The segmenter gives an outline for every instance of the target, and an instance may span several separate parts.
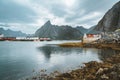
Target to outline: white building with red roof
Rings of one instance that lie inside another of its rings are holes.
[[[93,42],[99,39],[101,39],[102,35],[101,37],[101,34],[84,34],[83,39],[83,43],[88,43]]]

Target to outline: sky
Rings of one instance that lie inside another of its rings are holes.
[[[120,0],[0,0],[0,27],[4,28],[5,29],[10,29],[15,31],[19,31],[19,30],[25,33],[32,34],[46,22],[49,20],[50,20],[52,24],[57,25],[69,25],[74,27],[79,26],[84,26],[85,28],[89,28],[92,26],[96,25],[98,22],[113,5],[119,1]]]

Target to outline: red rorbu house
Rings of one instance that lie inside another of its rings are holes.
[[[0,39],[0,40],[7,41],[5,40],[9,41],[13,41],[16,40],[16,37],[3,37],[1,38]]]
[[[87,38],[94,38],[94,34],[87,34]]]
[[[83,39],[83,43],[89,43],[97,40],[101,38],[101,34],[84,34]]]

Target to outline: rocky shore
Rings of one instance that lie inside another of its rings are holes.
[[[120,80],[120,51],[119,53],[120,47],[119,48],[120,44],[112,43],[90,43],[88,44],[87,42],[87,44],[79,42],[75,43],[67,43],[61,44],[58,46],[67,47],[76,47],[91,48],[109,49],[113,49],[118,50],[118,53],[110,56],[107,58],[105,58],[101,61],[103,62],[90,61],[92,62],[84,63],[84,67],[83,65],[80,69],[73,70],[69,72],[63,73],[59,73],[61,72],[56,71],[48,75],[49,74],[46,74],[44,70],[42,70],[41,74],[37,76],[33,77],[30,79],[25,79],[28,80]]]
[[[41,70],[41,73],[43,74],[36,76],[35,76],[29,79],[28,78],[24,80],[120,80],[120,53],[117,54],[111,55],[110,57],[105,59],[101,62],[92,61],[87,63],[84,63],[84,66],[79,69],[70,71],[71,72],[62,73],[58,73],[60,72],[56,71],[48,75],[44,73],[46,72],[45,70]]]
[[[104,60],[102,61],[104,62],[99,62],[93,61],[86,63],[84,63],[85,65],[86,66],[80,69],[74,70],[69,73],[64,73],[60,75],[56,76],[57,77],[52,80],[120,80],[120,54],[115,54],[117,55],[112,55],[112,56]]]
[[[64,73],[60,75],[56,76],[57,77],[52,80],[120,80],[120,53],[118,54],[112,55],[112,56],[103,60],[103,62],[99,62],[93,61],[86,63],[84,63],[85,65],[86,66],[80,69],[74,70],[69,73]],[[107,49],[109,49],[120,50],[120,44],[114,43],[63,43],[65,44],[61,44],[58,46],[65,47],[77,47],[92,48]]]

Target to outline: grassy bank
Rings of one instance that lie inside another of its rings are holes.
[[[59,46],[64,47],[83,47],[84,44],[80,42],[76,42],[72,43],[67,43],[59,44]]]
[[[77,43],[73,42],[75,43],[67,43],[59,44],[60,47],[78,47],[91,48],[97,48],[101,49],[104,48],[105,50],[105,48],[117,50],[120,50],[120,44],[114,43],[88,43],[76,42]]]

